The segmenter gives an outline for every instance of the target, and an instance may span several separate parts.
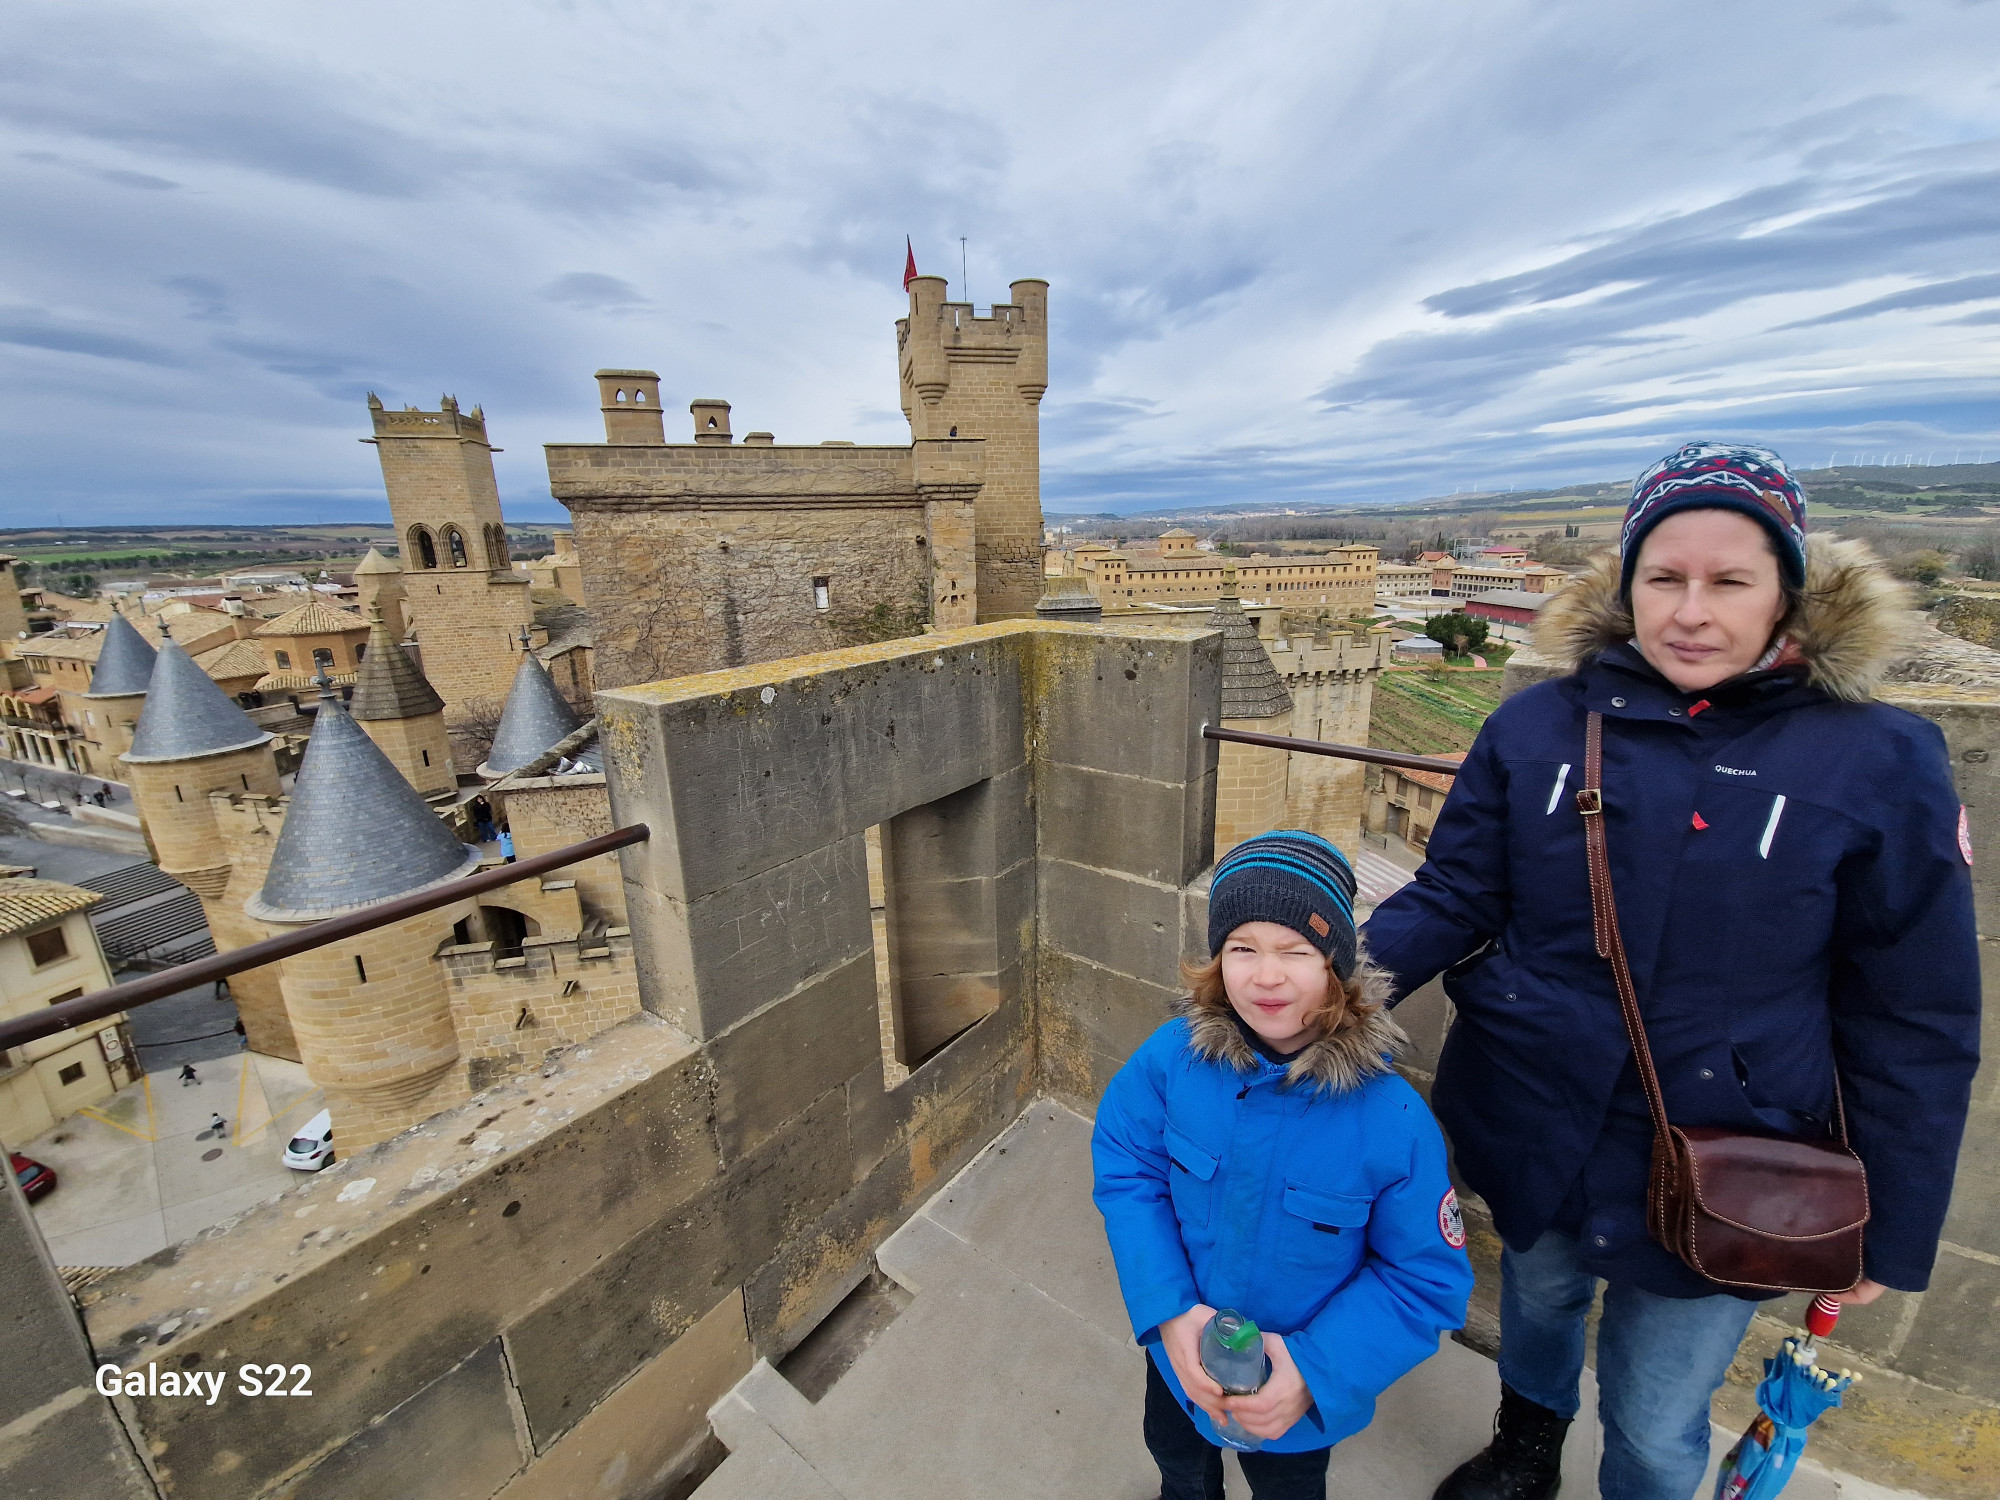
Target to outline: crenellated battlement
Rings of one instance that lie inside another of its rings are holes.
[[[438,411],[426,411],[411,405],[398,410],[386,408],[374,393],[369,392],[367,399],[375,437],[448,439],[486,443],[487,437],[483,409],[477,405],[468,412],[461,410],[455,397],[444,395]]]

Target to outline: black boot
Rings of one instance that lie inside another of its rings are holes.
[[[1551,1500],[1559,1491],[1561,1451],[1570,1422],[1503,1384],[1501,1404],[1495,1418],[1494,1442],[1450,1474],[1434,1493],[1433,1500]]]

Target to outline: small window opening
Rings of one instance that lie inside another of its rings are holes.
[[[428,749],[421,751],[422,759],[422,764],[427,768],[430,764],[430,759]]]
[[[830,576],[817,576],[812,579],[812,588],[815,606],[818,610],[827,610],[830,605]]]
[[[317,667],[331,669],[335,666],[334,655],[330,648],[315,648],[312,653],[313,664]]]
[[[354,957],[354,963],[357,974],[358,981],[365,985],[368,981],[365,965],[361,955],[357,954]]]
[[[707,421],[706,425],[707,429],[712,430],[717,429],[717,421],[714,417],[710,417]]]
[[[624,403],[627,399],[627,393],[622,389],[616,391],[614,399],[616,403]]]
[[[239,778],[242,784],[244,790],[248,790],[247,773],[239,773]]]
[[[71,1085],[82,1080],[85,1073],[85,1067],[83,1063],[79,1062],[65,1066],[58,1071],[59,1082],[64,1085]]]
[[[289,652],[282,650],[276,650],[274,654],[277,667],[281,669],[289,669],[292,664]]]
[[[68,957],[70,952],[63,929],[59,926],[32,934],[27,939],[27,945],[31,959],[36,966],[43,966]]]
[[[184,802],[185,800],[180,786],[176,785],[174,788],[176,795],[177,802]]]
[[[355,663],[358,665],[365,659],[366,643],[356,643],[353,648],[353,655]]]

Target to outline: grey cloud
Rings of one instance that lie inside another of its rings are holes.
[[[546,300],[588,311],[616,311],[644,305],[650,300],[630,283],[605,274],[588,272],[573,272],[557,278],[542,287],[537,294]]]
[[[0,309],[0,343],[63,353],[167,367],[182,363],[174,354],[155,345],[125,335],[59,322],[31,308]]]
[[[1887,295],[1818,317],[1780,325],[1774,332],[1812,327],[1854,320],[1890,311],[1954,305],[2000,297],[2000,272],[1961,278]]]
[[[181,293],[187,300],[187,317],[194,321],[224,323],[235,322],[227,290],[219,281],[206,276],[185,275],[163,279],[160,284],[167,289]]]

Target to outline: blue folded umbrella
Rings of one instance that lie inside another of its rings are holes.
[[[1783,1490],[1805,1449],[1808,1429],[1825,1410],[1842,1405],[1842,1396],[1856,1377],[1844,1371],[1836,1374],[1817,1367],[1816,1335],[1821,1331],[1816,1325],[1812,1334],[1786,1337],[1776,1355],[1764,1362],[1765,1375],[1755,1391],[1761,1413],[1722,1462],[1714,1500],[1769,1500]]]

